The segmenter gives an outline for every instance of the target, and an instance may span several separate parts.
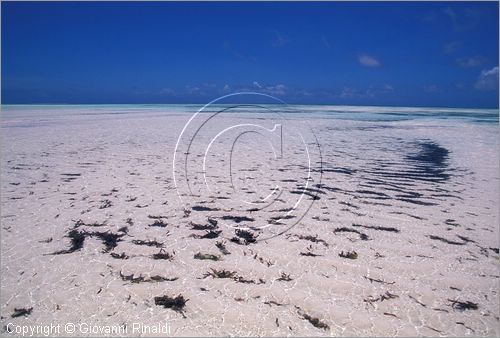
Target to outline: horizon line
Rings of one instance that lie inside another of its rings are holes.
[[[303,103],[286,103],[286,105],[293,106],[327,106],[350,107],[379,107],[402,108],[427,108],[450,109],[493,109],[498,110],[500,106],[492,107],[473,107],[443,106],[421,106],[411,105],[407,106],[399,105],[377,105],[353,104],[318,103],[311,104]],[[87,106],[100,106],[123,105],[137,106],[142,105],[204,105],[204,103],[0,103],[0,107],[9,106]],[[281,105],[275,103],[257,102],[247,103],[221,103],[217,105],[251,104]]]

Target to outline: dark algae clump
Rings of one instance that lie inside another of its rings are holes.
[[[233,278],[237,277],[235,271],[229,271],[224,269],[220,270],[217,270],[212,268],[211,271],[205,273],[203,277],[204,278],[210,277],[215,278]]]
[[[343,258],[353,259],[357,259],[358,257],[358,255],[356,251],[346,251],[348,252],[340,251],[342,252],[338,255]]]
[[[28,308],[16,308],[14,309],[14,313],[10,316],[13,318],[21,317],[22,316],[26,316],[30,315],[33,309],[32,307]]]
[[[94,237],[94,236],[100,239],[104,245],[105,247],[103,250],[104,254],[114,249],[118,244],[118,243],[125,234],[117,234],[109,232],[90,232],[92,233],[87,233],[90,237]]]
[[[232,237],[231,242],[233,242],[238,244],[247,245],[253,243],[255,243],[257,239],[257,236],[253,233],[249,231],[240,229],[236,229],[238,230],[235,230],[236,237]]]
[[[146,240],[148,241],[142,240],[132,240],[132,243],[136,245],[152,246],[153,247],[161,248],[163,247],[163,243],[158,242],[154,240]]]
[[[225,243],[226,242],[220,241],[215,243],[216,247],[220,250],[222,254],[227,255],[231,254],[227,249]]]
[[[171,260],[174,258],[174,254],[171,254],[167,252],[163,249],[161,248],[159,252],[152,255],[152,258],[156,260]]]
[[[342,232],[346,232],[355,233],[359,235],[361,240],[369,240],[369,237],[365,234],[361,232],[358,230],[346,227],[342,227],[340,228],[336,228],[334,231],[335,234]]]
[[[315,327],[321,329],[325,330],[329,330],[330,329],[329,325],[325,323],[318,318],[311,315],[305,312],[300,308],[296,306],[297,312],[302,318],[306,320]]]
[[[219,261],[220,259],[220,257],[216,255],[205,253],[198,252],[198,253],[194,255],[195,260],[196,259],[203,260],[208,260]]]
[[[73,229],[65,236],[71,239],[71,244],[69,249],[57,251],[51,254],[54,255],[73,253],[74,252],[82,249],[86,237],[86,233],[83,231],[79,231],[75,229]]]
[[[156,219],[153,223],[148,226],[153,227],[161,227],[163,228],[167,226],[167,223],[166,223],[161,220]]]
[[[461,301],[448,299],[451,303],[451,307],[456,310],[462,311],[469,310],[477,310],[478,308],[478,304],[470,301]]]
[[[177,312],[183,315],[184,319],[185,318],[184,311],[185,306],[187,302],[190,299],[185,299],[183,295],[179,295],[175,297],[171,297],[166,295],[162,296],[160,296],[154,297],[155,305],[162,306],[165,308],[167,308]]]
[[[283,272],[282,272],[280,276],[277,280],[278,281],[290,281],[294,280],[290,277],[290,275]]]

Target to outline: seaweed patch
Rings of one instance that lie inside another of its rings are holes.
[[[365,234],[355,229],[344,227],[340,227],[342,228],[337,228],[332,232],[336,233],[345,232],[351,233],[355,233],[359,235],[361,240],[369,240],[369,237]]]
[[[216,247],[220,250],[222,254],[227,255],[231,254],[227,249],[224,241],[220,241],[215,243]]]
[[[22,316],[26,316],[30,315],[33,309],[33,307],[29,307],[31,308],[16,308],[15,307],[14,312],[11,316],[12,318],[16,318]]]
[[[233,237],[230,241],[239,244],[246,245],[257,242],[257,235],[249,231],[240,229],[234,230],[237,237]]]
[[[341,251],[341,253],[339,253],[339,256],[343,258],[353,259],[353,260],[358,258],[358,255],[356,251],[346,251],[348,252]]]
[[[451,302],[451,307],[456,310],[462,311],[469,310],[477,310],[478,308],[478,304],[470,301],[461,301],[449,299],[447,300]]]
[[[199,252],[194,255],[194,259],[204,260],[208,260],[219,261],[220,259],[220,257],[216,255],[205,253],[204,253]]]
[[[179,295],[175,297],[170,297],[166,295],[164,296],[160,296],[154,297],[154,299],[155,305],[162,306],[165,308],[167,308],[182,314],[185,319],[184,310],[186,304],[189,299],[185,299],[183,295]]]
[[[63,250],[57,251],[51,254],[52,255],[66,254],[81,250],[83,247],[86,236],[86,234],[84,231],[80,231],[73,229],[65,236],[71,239],[70,248]]]

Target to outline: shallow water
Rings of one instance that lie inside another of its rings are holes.
[[[298,105],[266,105],[271,109],[281,112],[300,114],[307,116],[322,117],[338,119],[380,121],[390,121],[424,119],[443,119],[458,120],[470,122],[476,122],[499,123],[499,109],[442,108],[386,107],[354,106]],[[44,116],[42,117],[72,115],[155,113],[193,113],[202,108],[202,105],[180,105],[142,104],[144,105],[2,105],[2,115],[4,119],[25,117]],[[208,111],[212,111],[234,105],[212,105]],[[246,107],[239,112],[247,113],[253,110]]]
[[[126,106],[2,107],[1,258],[1,324],[88,322],[94,325],[149,324],[169,322],[172,335],[372,335],[499,335],[498,289],[499,285],[498,250],[498,111],[419,108],[309,106],[289,106],[283,122],[283,156],[276,158],[277,147],[268,147],[265,136],[273,143],[280,140],[270,130],[277,122],[249,107],[202,124],[189,135],[201,137],[175,152],[179,136],[197,106]],[[224,156],[230,133],[218,139],[208,153],[206,144],[226,126],[247,125],[251,122],[268,128],[259,138],[248,132],[233,144],[230,160]],[[182,313],[156,305],[154,298],[181,294],[188,300]],[[30,315],[11,318],[15,308],[32,308]],[[479,308],[462,310],[456,301],[474,302]],[[308,148],[291,135],[301,130]],[[173,169],[174,156],[190,159]],[[227,270],[229,278],[218,278],[214,270]],[[186,189],[180,189],[184,175],[190,179]],[[214,254],[221,260],[200,259]],[[212,107],[212,113],[228,106]]]

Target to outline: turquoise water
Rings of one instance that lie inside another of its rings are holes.
[[[265,105],[272,110],[285,113],[300,114],[317,118],[330,118],[348,120],[379,121],[396,121],[430,119],[457,120],[466,122],[499,123],[499,109],[480,109],[404,107],[358,106],[310,105],[291,105],[287,106],[275,105]],[[165,105],[153,104],[146,104],[130,105],[1,105],[2,118],[51,117],[70,115],[95,115],[118,114],[164,113],[168,114],[177,113],[195,113],[204,105],[188,104]],[[236,108],[236,105],[215,105],[205,109],[208,113],[235,106],[231,111],[240,113],[262,111],[260,107],[247,105]]]
[[[309,113],[323,115],[340,119],[347,119],[373,121],[394,121],[424,119],[434,119],[457,120],[473,122],[499,123],[499,113],[498,109],[471,109],[449,108],[442,108],[398,107],[372,107],[350,106],[308,106],[304,108],[296,107]]]

